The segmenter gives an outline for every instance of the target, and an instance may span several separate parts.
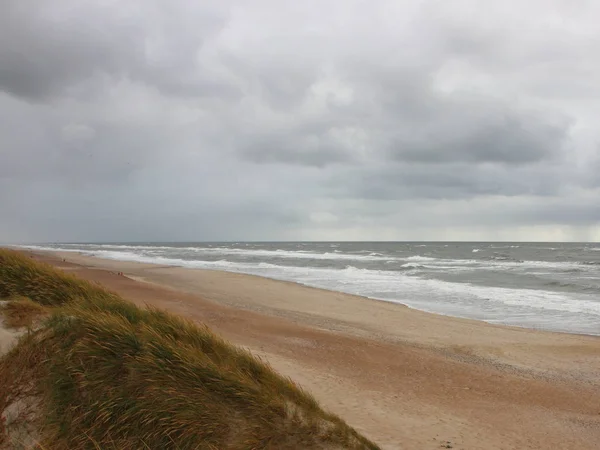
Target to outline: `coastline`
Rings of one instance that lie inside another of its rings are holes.
[[[60,250],[49,248],[24,246],[14,248],[22,251],[43,252],[77,258],[83,258],[90,257],[108,262],[115,261],[119,264],[132,263],[136,268],[145,266],[151,267],[174,268],[199,272],[204,271],[210,272],[239,274],[252,277],[257,277],[284,283],[290,283],[308,288],[337,293],[367,300],[394,304],[427,313],[446,317],[477,321],[499,326],[555,333],[600,337],[600,326],[587,326],[580,329],[572,326],[557,325],[561,322],[548,322],[545,326],[544,321],[519,320],[514,318],[507,320],[498,317],[498,312],[494,313],[491,317],[486,315],[482,310],[475,314],[451,312],[445,311],[443,307],[427,306],[423,304],[413,304],[410,299],[402,299],[385,298],[352,292],[354,289],[340,289],[316,284],[306,283],[300,280],[275,276],[263,273],[254,273],[223,268],[201,267],[191,267],[183,265],[156,262],[152,257],[150,261],[131,259],[125,259],[111,258],[88,253],[79,249],[69,250]],[[531,295],[536,295],[534,290]],[[439,304],[443,306],[443,301]]]
[[[600,332],[595,313],[587,314],[587,308],[598,308],[594,298],[572,297],[560,291],[547,291],[530,287],[526,288],[501,283],[488,288],[477,283],[444,281],[444,277],[398,276],[391,281],[388,274],[380,280],[371,274],[375,269],[358,269],[349,265],[346,269],[357,269],[361,275],[350,275],[338,267],[331,269],[318,265],[307,271],[308,275],[294,271],[290,273],[278,269],[285,266],[266,264],[262,270],[248,268],[249,264],[226,261],[219,261],[214,266],[212,261],[191,261],[133,254],[100,250],[97,255],[95,250],[73,249],[57,249],[33,246],[20,248],[30,251],[45,251],[78,257],[88,256],[102,260],[144,264],[193,270],[242,274],[297,284],[305,287],[346,294],[364,299],[400,305],[419,311],[442,316],[484,322],[488,324],[558,333],[594,336],[600,337]],[[363,280],[362,271],[370,272]],[[549,284],[560,284],[556,280]],[[325,270],[325,274],[320,273],[321,268]],[[272,272],[271,267],[279,268]],[[562,275],[557,273],[559,281]]]
[[[292,378],[312,392],[327,407],[385,448],[440,448],[440,442],[451,441],[454,448],[546,448],[548,441],[558,448],[595,448],[600,436],[600,341],[597,337],[512,327],[424,312],[401,305],[244,274],[109,260],[75,254],[37,251],[30,255],[78,276],[98,282],[137,303],[160,307],[203,323],[233,342],[244,346],[268,362],[281,373]]]
[[[398,301],[365,296],[309,285],[294,281],[247,273],[206,268],[192,268],[181,266],[160,264],[144,262],[120,260],[87,255],[77,251],[33,250],[25,250],[21,248],[16,248],[21,251],[27,251],[40,255],[49,254],[88,266],[107,269],[121,270],[153,269],[153,278],[158,278],[156,269],[173,270],[177,272],[193,274],[191,278],[195,278],[202,273],[213,273],[220,278],[235,277],[259,280],[264,280],[289,286],[297,286],[308,291],[313,290],[320,292],[342,296],[347,300],[351,298],[363,302],[375,302],[409,309],[427,315],[446,317],[451,320],[466,321],[470,323],[484,323],[492,327],[507,328],[517,330],[525,330],[542,333],[559,334],[577,336],[584,336],[600,339],[600,330],[598,334],[567,331],[560,331],[549,329],[530,327],[523,325],[512,325],[500,323],[494,323],[486,320],[448,314],[417,308]],[[149,282],[168,287],[172,285],[168,277],[160,282],[147,280],[142,277],[133,277],[139,281]],[[198,286],[189,286],[185,283],[177,288],[187,292],[198,293]],[[221,301],[228,302],[228,298],[222,298]],[[245,306],[253,306],[249,304]]]

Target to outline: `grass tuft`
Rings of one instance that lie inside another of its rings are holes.
[[[45,307],[25,297],[14,297],[0,305],[0,316],[2,316],[5,326],[12,328],[30,328],[48,314],[48,309]]]
[[[375,449],[379,448],[346,424],[342,419],[323,410],[312,396],[246,351],[230,344],[206,328],[158,309],[142,309],[99,286],[58,271],[50,266],[38,263],[14,251],[0,250],[0,296],[25,296],[32,300],[19,300],[20,305],[32,303],[49,307],[50,316],[41,327],[22,337],[17,346],[0,360],[0,410],[6,420],[0,420],[0,445],[10,441],[17,431],[27,430],[38,438],[40,449],[140,449]]]

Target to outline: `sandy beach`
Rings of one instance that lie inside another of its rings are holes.
[[[351,425],[386,449],[428,449],[445,448],[468,449],[597,449],[600,445],[600,339],[592,336],[553,333],[501,326],[421,312],[399,305],[247,275],[99,259],[72,253],[36,253],[31,256],[89,280],[98,282],[136,303],[160,307],[205,324],[232,342],[246,347],[314,394],[324,407],[340,415]],[[1,333],[0,342],[9,336]]]

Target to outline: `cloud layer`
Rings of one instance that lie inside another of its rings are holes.
[[[333,0],[287,5],[273,0],[200,2],[172,1],[58,1],[7,0],[0,19],[0,241],[290,240],[427,240],[600,240],[600,135],[596,120],[600,113],[600,35],[594,19],[600,15],[596,2],[478,2],[390,1],[365,2]]]

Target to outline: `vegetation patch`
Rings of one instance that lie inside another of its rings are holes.
[[[206,328],[174,315],[152,308],[142,309],[99,286],[58,271],[50,266],[37,263],[17,252],[0,249],[0,297],[27,296],[17,302],[48,306],[49,316],[40,327],[23,336],[15,347],[0,360],[0,409],[5,420],[0,420],[0,439],[7,448],[15,448],[15,435],[35,436],[40,448],[60,449],[378,449],[376,445],[358,433],[338,417],[323,410],[312,396],[248,352],[229,344]]]
[[[11,328],[31,328],[48,314],[48,309],[45,307],[25,297],[16,297],[3,302],[0,305],[0,317],[1,315],[5,326]]]

